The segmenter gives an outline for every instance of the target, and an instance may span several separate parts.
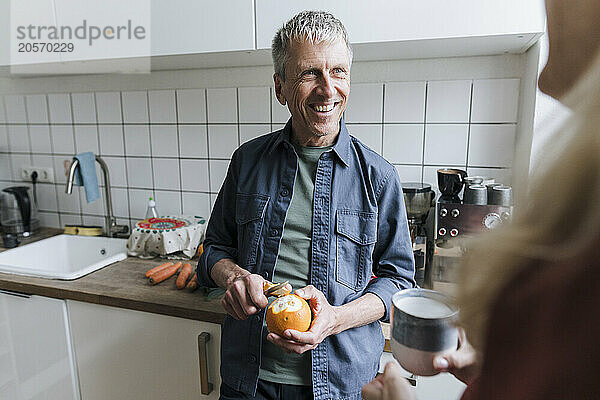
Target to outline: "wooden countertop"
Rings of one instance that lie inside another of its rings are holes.
[[[175,289],[175,279],[171,279],[154,286],[149,285],[144,275],[145,271],[161,262],[157,260],[143,260],[135,258],[128,259],[112,264],[90,274],[75,280],[69,281],[30,277],[4,273],[0,273],[0,289],[22,293],[62,299],[67,299],[154,313],[220,324],[224,320],[226,313],[221,307],[219,299],[209,299],[199,290],[191,292]]]
[[[99,270],[75,280],[68,281],[0,273],[0,289],[15,292],[61,299],[66,299],[160,314],[213,323],[221,324],[226,315],[218,298],[210,298],[201,289],[191,292],[176,289],[173,278],[154,286],[148,284],[144,274],[150,268],[162,262],[158,259],[147,260],[131,257],[125,260],[109,265]],[[60,230],[45,229],[31,241],[39,240],[61,233]],[[385,351],[390,351],[389,342],[389,324],[381,323],[385,338]],[[191,261],[194,266],[197,261]],[[0,247],[0,251],[6,250]]]

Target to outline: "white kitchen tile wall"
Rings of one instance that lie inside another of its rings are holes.
[[[123,121],[126,123],[149,123],[148,112],[148,106],[147,93],[144,91],[134,91],[130,92],[121,92]]]
[[[48,117],[48,109],[45,95],[29,95],[25,97],[26,104],[28,123],[34,123],[46,124],[49,122]]]
[[[238,135],[238,128],[236,124],[216,125],[208,124],[208,132],[209,154],[211,158],[231,158],[231,156],[235,150],[239,146]]]
[[[465,124],[455,124],[451,125],[440,124],[436,125],[426,125],[425,136],[425,164],[444,165],[462,166],[466,165],[467,149],[469,125]]]
[[[150,123],[175,123],[176,119],[175,90],[155,90],[148,92]]]
[[[270,89],[271,95],[271,122],[274,123],[284,124],[289,120],[290,114],[288,108],[280,103],[276,96],[274,87]]]
[[[103,223],[104,201],[87,204],[83,190],[70,196],[64,192],[65,174],[64,162],[70,160],[76,151],[94,151],[104,158],[110,170],[114,213],[121,223],[131,224],[145,215],[148,197],[155,197],[161,214],[178,213],[208,215],[226,174],[231,155],[238,146],[266,133],[283,127],[290,114],[277,100],[273,88],[263,86],[213,89],[182,89],[12,95],[0,96],[0,188],[22,183],[18,168],[29,165],[54,167],[55,184],[39,184],[38,199],[43,224],[57,227],[67,223]],[[350,133],[394,164],[403,182],[426,182],[436,186],[436,169],[451,166],[467,169],[470,174],[490,176],[509,184],[516,136],[519,79],[486,79],[480,80],[394,82],[353,84],[345,117]],[[104,184],[98,168],[99,183]]]
[[[52,153],[52,148],[50,134],[50,127],[47,125],[29,125],[29,132],[31,143],[31,151],[34,153]]]
[[[206,91],[203,89],[185,89],[177,91],[177,97],[178,119],[179,123],[202,123],[206,122]]]
[[[110,125],[98,124],[98,130],[100,149],[100,155],[124,156],[124,140],[123,127],[120,125]]]
[[[8,144],[8,140],[7,127],[4,125],[0,125],[0,152],[7,152],[9,151]]]
[[[179,155],[182,157],[187,157],[208,158],[208,150],[207,127],[204,125],[179,125]]]
[[[97,113],[97,117],[98,123],[122,123],[122,117],[121,96],[119,92],[99,92],[95,94]]]
[[[96,116],[96,109],[95,104],[94,93],[73,93],[72,95],[73,115],[74,123],[94,123],[97,121]],[[29,108],[29,102],[28,105]]]
[[[383,130],[383,156],[389,161],[393,163],[416,164],[422,165],[423,154],[424,124],[399,124],[393,125],[389,124],[385,124]]]
[[[178,157],[179,148],[177,131],[177,127],[174,125],[150,125],[150,127],[152,155],[158,157]]]
[[[208,119],[208,123],[237,123],[238,119],[237,106],[237,90],[234,88],[223,88],[221,89],[207,89]]]
[[[426,110],[426,121],[430,123],[469,123],[471,90],[472,82],[467,80],[460,80],[458,81],[439,81],[429,82],[428,86]]]
[[[402,82],[398,83],[389,83],[385,85],[384,110],[384,122],[395,123],[421,123],[424,121],[425,109],[426,82]]]
[[[30,152],[30,147],[28,129],[26,125],[9,125],[8,128],[8,132],[9,148],[11,152]]]
[[[208,192],[210,191],[209,184],[209,177],[208,162],[207,160],[189,159],[180,159],[181,173],[181,183],[183,191],[191,191]]]
[[[48,99],[50,122],[53,123],[72,123],[71,100],[69,94],[49,94]]]
[[[27,122],[24,96],[18,95],[11,95],[9,96],[5,96],[4,101],[6,110],[7,118],[8,123],[25,123]]]
[[[74,129],[75,135],[76,153],[88,152],[92,152],[98,155],[99,151],[97,129],[97,125],[75,125]]]
[[[345,120],[349,123],[378,123],[382,122],[382,110],[383,104],[382,100],[383,90],[383,84],[355,84],[351,86],[350,95],[345,113]]]
[[[60,154],[73,155],[75,151],[74,132],[73,126],[69,125],[50,125],[52,144],[53,142],[53,152]]]
[[[249,88],[239,88],[238,93],[239,107],[240,113],[239,118],[239,122],[244,123],[270,123],[270,93],[268,87],[251,87]]]

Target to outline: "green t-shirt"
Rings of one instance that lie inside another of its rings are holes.
[[[319,147],[307,147],[294,145],[298,158],[298,168],[294,183],[292,199],[286,215],[283,232],[273,278],[273,282],[289,281],[294,290],[307,286],[309,282],[309,269],[311,257],[311,247],[314,185],[318,160],[321,155],[333,146]],[[268,341],[266,337],[268,333],[265,322],[263,329],[261,365],[259,377],[264,380],[279,383],[298,385],[311,385],[311,362],[310,351],[300,355],[287,353],[281,348]],[[271,297],[270,302],[275,300]]]

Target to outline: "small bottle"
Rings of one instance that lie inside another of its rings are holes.
[[[150,197],[148,203],[147,211],[145,217],[146,219],[151,218],[158,218],[159,216],[156,206],[156,202],[154,201],[152,197]]]

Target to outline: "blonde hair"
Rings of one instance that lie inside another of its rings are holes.
[[[528,190],[516,203],[512,222],[482,237],[471,245],[459,273],[459,293],[457,299],[460,309],[460,325],[464,327],[468,338],[475,348],[483,351],[491,309],[502,290],[522,270],[536,261],[550,263],[566,259],[591,246],[600,233],[600,52],[598,52],[590,66],[561,101],[572,109],[573,113],[554,138],[544,149],[545,158],[535,169],[529,178]]]

